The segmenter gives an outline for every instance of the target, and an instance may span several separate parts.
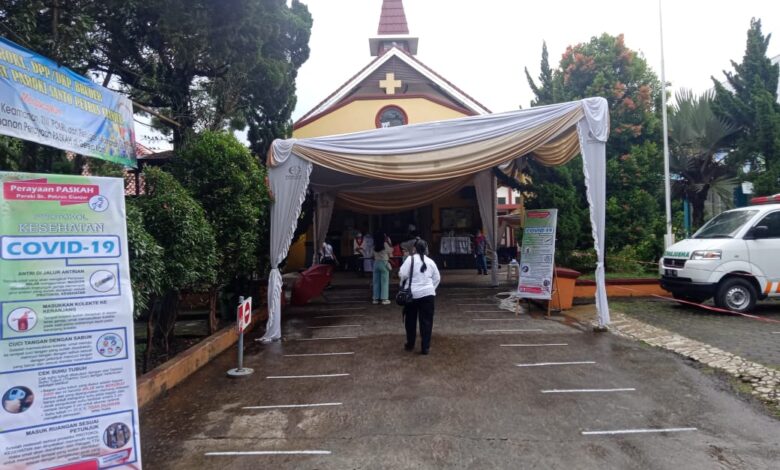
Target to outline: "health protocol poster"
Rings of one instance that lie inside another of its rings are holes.
[[[0,469],[66,469],[141,468],[138,415],[136,395],[132,301],[127,250],[123,179],[0,172],[0,377]]]
[[[523,298],[550,300],[552,295],[557,215],[557,209],[547,209],[545,210],[530,210],[526,211],[525,223],[521,249],[520,272],[518,287],[518,295]]]

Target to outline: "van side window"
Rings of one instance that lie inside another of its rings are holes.
[[[780,238],[780,210],[769,214],[760,221],[757,225],[763,225],[768,227],[769,231],[766,238]]]

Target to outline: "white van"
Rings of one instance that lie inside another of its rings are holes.
[[[772,297],[780,297],[780,195],[762,198],[754,198],[751,203],[768,202],[723,212],[709,221],[689,239],[683,240],[669,247],[659,262],[659,271],[662,287],[673,294],[675,298],[699,303],[713,296],[717,307],[739,312],[746,312],[752,310],[757,301]]]

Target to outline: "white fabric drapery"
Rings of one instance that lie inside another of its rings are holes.
[[[326,240],[328,228],[330,223],[335,203],[335,199],[333,195],[329,193],[318,193],[316,200],[315,224],[314,237],[314,252],[315,258],[321,247],[322,243]]]
[[[595,296],[597,309],[599,326],[605,328],[610,322],[610,317],[605,284],[604,252],[605,246],[605,215],[606,193],[606,163],[605,144],[609,129],[609,123],[599,122],[597,126],[591,125],[585,117],[577,126],[583,158],[583,166],[586,188],[586,194],[590,209],[590,217],[597,259],[595,275],[596,279],[596,292]]]
[[[486,256],[490,256],[491,262],[491,286],[498,286],[497,269],[498,269],[497,246],[497,242],[496,238],[497,232],[496,195],[496,179],[491,170],[484,170],[475,177],[474,182],[480,214],[485,233],[488,248]]]
[[[265,338],[279,338],[279,294],[281,290],[281,276],[276,268],[286,256],[311,176],[312,187],[325,189],[339,200],[359,192],[359,187],[414,182],[451,181],[455,187],[456,179],[477,174],[476,187],[487,240],[493,257],[493,270],[497,269],[497,236],[495,179],[490,170],[526,154],[546,165],[561,165],[582,152],[593,234],[598,260],[596,269],[597,303],[600,325],[606,326],[609,321],[604,275],[605,183],[605,144],[609,131],[608,105],[604,98],[588,98],[583,100],[499,114],[478,116],[317,138],[278,140],[272,144],[268,160],[271,188],[275,196],[271,219],[271,250],[272,270],[269,279],[269,323]]]
[[[269,254],[271,262],[271,269],[269,274],[268,297],[268,318],[266,326],[266,332],[260,341],[273,341],[281,338],[281,306],[282,278],[278,267],[287,256],[288,252],[306,194],[312,169],[312,164],[291,153],[276,166],[269,170],[269,183],[273,201],[271,208],[271,226]]]

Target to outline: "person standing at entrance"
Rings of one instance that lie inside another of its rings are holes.
[[[333,249],[332,245],[327,242],[328,241],[323,241],[319,252],[320,258],[320,264],[334,265],[335,266],[338,262]]]
[[[373,298],[372,303],[377,304],[381,301],[382,304],[390,304],[389,297],[389,275],[391,270],[389,262],[390,257],[393,253],[393,249],[386,234],[380,231],[374,235],[374,251],[373,255],[374,259],[373,268]]]
[[[361,232],[357,232],[357,233],[353,241],[353,258],[352,267],[356,271],[362,278],[364,274],[363,265],[363,260],[365,257],[364,240],[363,236]]]
[[[477,268],[479,274],[487,275],[486,252],[487,242],[486,244],[486,239],[482,233],[481,230],[477,230],[474,240],[474,250]]]
[[[399,275],[402,285],[411,277],[411,283],[412,303],[404,306],[404,320],[406,332],[406,342],[404,347],[408,351],[414,350],[418,318],[421,340],[421,354],[428,355],[430,347],[435,303],[436,289],[440,282],[440,274],[436,264],[431,258],[427,257],[427,243],[423,240],[417,240],[414,245],[414,254],[407,258],[399,270]]]
[[[363,272],[371,274],[373,271],[373,262],[374,240],[370,233],[366,232],[363,241]]]

